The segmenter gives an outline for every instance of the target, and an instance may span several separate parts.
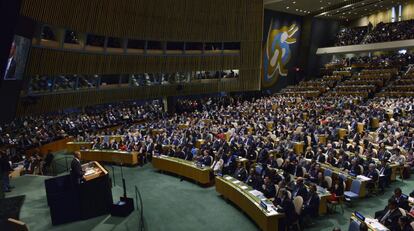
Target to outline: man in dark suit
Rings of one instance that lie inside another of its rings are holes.
[[[402,194],[402,190],[400,188],[396,188],[394,191],[394,195],[389,199],[394,199],[392,200],[396,201],[398,207],[406,210],[410,210],[409,202],[408,201],[407,197],[403,196]]]
[[[4,79],[13,79],[15,78],[15,74],[17,65],[15,57],[16,49],[16,45],[14,41],[13,40],[10,51],[8,60],[6,66],[5,72]]]
[[[80,161],[81,157],[81,153],[77,151],[77,152],[74,153],[74,157],[71,163],[71,169],[70,174],[72,181],[75,185],[79,185],[83,179],[84,173],[84,172],[82,169],[82,167]]]
[[[302,166],[298,165],[298,161],[296,159],[294,160],[293,161],[294,168],[293,173],[293,175],[296,177],[302,177],[304,176],[304,172],[303,171]]]
[[[320,199],[317,193],[317,188],[315,184],[312,184],[309,188],[309,194],[307,199],[303,198],[304,199],[304,203],[303,207],[304,207],[303,215],[306,216],[308,215],[312,217],[316,217],[319,213],[319,207]]]
[[[391,181],[391,177],[392,171],[389,165],[388,164],[386,159],[382,159],[381,161],[381,165],[379,167],[379,185],[382,191],[384,191],[385,187],[389,185]]]
[[[273,203],[277,207],[277,211],[285,214],[285,218],[281,219],[279,225],[279,230],[286,230],[286,228],[292,225],[298,218],[298,214],[296,213],[294,205],[292,201],[289,197],[287,190],[281,190],[281,198],[275,199]]]
[[[398,226],[398,220],[402,215],[397,205],[397,203],[395,200],[389,199],[387,209],[384,215],[376,218],[382,223],[382,224],[391,230],[396,230]]]
[[[246,180],[248,173],[246,169],[246,167],[245,169],[242,162],[238,162],[237,168],[234,174],[234,177],[239,180],[244,182]]]
[[[410,210],[409,204],[407,198],[402,195],[402,192],[400,188],[396,188],[394,191],[394,195],[392,195],[389,199],[389,201],[394,201],[396,204],[397,208],[401,208],[406,210]],[[375,214],[375,218],[383,216],[389,209],[389,205],[384,208],[384,210],[377,211]]]
[[[355,158],[351,160],[351,166],[349,172],[350,173],[356,175],[360,175],[361,173],[361,168],[359,167],[357,159],[356,160]]]
[[[211,166],[211,165],[213,161],[213,157],[210,156],[207,150],[204,150],[202,159],[201,160],[201,164],[204,166]]]
[[[292,196],[293,198],[297,196],[301,196],[305,202],[306,199],[307,201],[308,195],[308,189],[307,191],[306,187],[303,182],[303,178],[302,177],[298,177],[300,178],[297,178],[296,183],[292,190]]]
[[[366,188],[367,188],[370,193],[374,190],[375,186],[375,183],[378,181],[379,175],[377,172],[376,166],[375,163],[370,163],[368,167],[368,172],[364,175],[367,177],[371,179],[371,181],[367,182]]]
[[[2,182],[2,189],[0,189],[1,190],[4,192],[11,192],[11,188],[9,178],[10,180],[9,176],[10,172],[14,169],[11,168],[8,155],[5,152],[1,151],[0,152],[0,175]]]
[[[265,197],[268,198],[274,198],[276,193],[276,189],[273,182],[271,180],[269,176],[266,176],[264,179],[264,183],[261,190]]]

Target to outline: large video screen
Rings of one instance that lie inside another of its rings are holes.
[[[28,55],[31,45],[31,40],[27,38],[21,36],[15,35],[12,43],[10,49],[9,55],[6,64],[4,75],[4,80],[22,80],[25,70],[26,63]]]

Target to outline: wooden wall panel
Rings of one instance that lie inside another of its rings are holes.
[[[224,40],[233,41],[241,36],[252,36],[249,34],[241,34],[245,29],[245,24],[259,20],[254,17],[259,17],[264,12],[257,12],[258,9],[263,7],[263,0],[143,0],[87,0],[23,0],[21,13],[38,21],[68,28],[80,32],[86,32],[117,37],[121,37],[153,39],[197,40],[201,41],[212,40],[220,41]]]
[[[62,28],[67,28],[82,33],[88,33],[112,37],[129,38],[163,41],[212,42],[241,42],[240,55],[220,56],[157,56],[113,55],[95,54],[33,47],[30,53],[26,70],[27,76],[40,75],[79,74],[124,74],[192,71],[203,70],[207,71],[233,69],[240,69],[240,75],[238,79],[218,81],[214,80],[202,84],[196,83],[184,84],[182,90],[177,90],[177,85],[114,89],[108,90],[93,90],[54,94],[45,96],[39,96],[36,103],[28,105],[25,98],[21,97],[18,109],[19,115],[52,111],[73,107],[78,107],[119,101],[124,100],[157,98],[164,96],[202,94],[225,91],[229,92],[260,90],[260,65],[262,45],[263,17],[263,0],[103,0],[23,0],[21,14],[32,18],[37,21]]]

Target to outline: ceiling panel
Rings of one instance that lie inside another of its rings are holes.
[[[328,18],[343,19],[343,20],[356,18],[382,11],[401,4],[405,4],[410,0],[264,0],[264,8],[289,13],[303,16],[308,15],[319,17]]]

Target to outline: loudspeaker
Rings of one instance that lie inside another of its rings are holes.
[[[111,211],[111,215],[113,216],[122,217],[126,217],[134,211],[134,203],[132,198],[124,197],[120,197],[120,201],[115,204],[112,205]]]

